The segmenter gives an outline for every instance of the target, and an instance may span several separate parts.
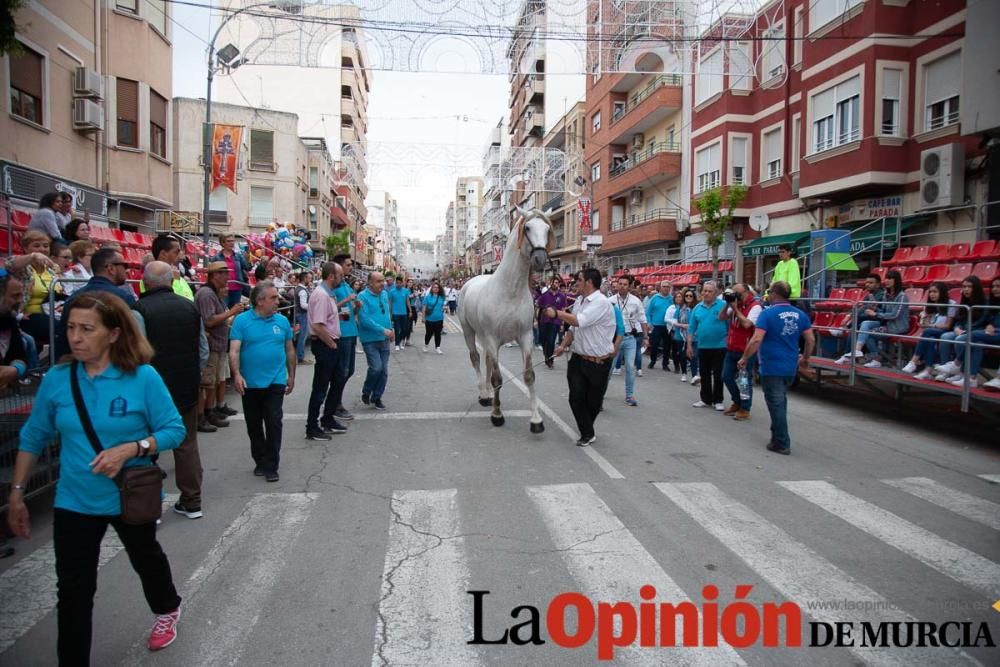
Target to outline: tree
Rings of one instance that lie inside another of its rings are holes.
[[[0,56],[8,54],[16,54],[20,52],[19,44],[16,40],[15,36],[17,28],[14,16],[19,9],[25,4],[26,0],[0,0]]]
[[[713,267],[713,281],[718,281],[718,269],[719,265],[718,248],[723,244],[726,230],[732,223],[733,210],[739,206],[747,195],[747,187],[740,185],[734,185],[727,188],[714,188],[704,193],[695,201],[700,215],[700,226],[706,231],[706,243],[711,251],[711,259]]]
[[[346,229],[339,232],[326,236],[324,240],[324,243],[328,257],[332,258],[336,255],[341,254],[349,254],[351,251],[350,231]]]

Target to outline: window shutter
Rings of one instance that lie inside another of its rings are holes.
[[[835,108],[835,89],[831,88],[812,96],[813,116],[814,122],[829,116],[833,116]]]
[[[259,221],[262,219],[269,219],[273,218],[273,192],[272,188],[258,187],[251,187],[251,216]]]
[[[41,99],[43,87],[42,77],[43,73],[43,57],[20,43],[22,51],[19,55],[9,55],[10,61],[10,85],[36,98]]]
[[[860,91],[860,77],[854,77],[849,80],[837,85],[836,88],[836,100],[840,102],[844,101],[854,96],[859,95]]]
[[[901,86],[901,70],[887,68],[883,70],[883,90],[882,94],[884,98],[895,99],[900,99]]]
[[[722,147],[720,142],[710,147],[708,151],[708,171],[721,171],[721,157]]]
[[[257,165],[271,169],[274,162],[273,139],[273,132],[264,130],[251,129],[251,161],[252,165]]]
[[[165,130],[167,126],[166,118],[167,118],[167,100],[151,89],[150,90],[150,122]]]
[[[765,161],[768,163],[781,158],[781,134],[780,130],[775,130],[765,135],[764,139],[765,147]]]
[[[957,51],[927,65],[925,69],[925,105],[930,105],[959,95],[961,82],[961,52]]]
[[[733,139],[732,145],[733,149],[733,154],[731,161],[733,167],[741,168],[745,168],[746,164],[746,153],[747,139],[738,137]]]
[[[117,81],[117,119],[132,122],[138,122],[138,82],[126,79],[119,78]]]

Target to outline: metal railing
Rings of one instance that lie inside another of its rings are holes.
[[[656,77],[640,90],[631,96],[625,106],[612,115],[610,124],[613,125],[623,118],[659,89],[668,86],[678,87],[682,85],[680,76],[675,74],[664,74]]]
[[[632,227],[660,220],[676,220],[680,215],[680,210],[677,208],[656,208],[642,215],[634,215],[626,216],[619,220],[612,220],[611,232],[618,231]]]
[[[668,142],[664,141],[653,143],[646,149],[623,161],[613,167],[610,171],[610,178],[614,178],[621,175],[658,154],[665,153],[676,153],[680,151],[680,145],[676,142]]]

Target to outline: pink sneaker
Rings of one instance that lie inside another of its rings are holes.
[[[176,639],[177,635],[176,627],[180,616],[180,608],[162,616],[158,615],[150,634],[148,642],[148,649],[155,651],[160,650],[167,647]]]

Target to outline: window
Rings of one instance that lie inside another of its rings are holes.
[[[707,56],[701,59],[696,77],[696,105],[700,104],[722,92],[723,84],[723,50],[719,48]]]
[[[736,185],[747,185],[749,179],[746,168],[747,160],[747,138],[743,137],[733,137],[731,145],[732,149],[732,153],[730,159],[732,170],[731,182]]]
[[[349,100],[353,98],[352,90],[350,85],[341,85],[341,95],[342,99],[347,99]]]
[[[959,119],[959,103],[961,79],[961,51],[956,51],[924,66],[924,130],[932,130],[958,123]]]
[[[595,182],[601,179],[601,166],[600,162],[595,162],[591,167],[591,181]]]
[[[273,222],[274,217],[273,212],[273,188],[267,187],[251,186],[250,226],[265,226]]]
[[[33,122],[39,125],[43,125],[43,91],[44,57],[20,43],[21,52],[17,55],[8,54],[10,71],[10,113]]]
[[[600,226],[600,212],[597,210],[593,210],[591,214],[591,231],[594,232],[598,231]]]
[[[274,136],[272,131],[266,130],[251,129],[250,136],[250,168],[254,169],[274,171],[274,149],[273,142]]]
[[[601,128],[601,116],[600,111],[592,115],[592,134],[596,134]]]
[[[623,101],[614,101],[613,104],[613,112],[612,116],[613,120],[617,120],[625,113],[626,107],[626,103]]]
[[[793,19],[794,20],[793,31],[794,40],[793,45],[793,65],[801,64],[803,57],[803,46],[802,42],[804,30],[804,12],[805,6],[799,6],[794,10]]]
[[[138,15],[138,4],[139,0],[115,0],[115,5],[118,10]]]
[[[779,127],[764,133],[762,142],[764,166],[764,174],[761,180],[769,180],[781,177],[782,173],[782,128]]]
[[[718,187],[720,185],[721,165],[721,141],[712,145],[700,150],[696,154],[696,169],[697,185],[696,194]]]
[[[880,127],[880,134],[890,136],[901,136],[900,114],[902,70],[886,68],[882,72],[882,93]]]
[[[812,96],[814,152],[818,152],[860,139],[860,78],[856,76],[833,87]]]
[[[309,167],[309,197],[318,197],[318,184],[319,178],[318,167]]]
[[[116,87],[117,93],[117,145],[128,147],[138,148],[138,82],[126,79],[118,78]]]
[[[309,222],[310,230],[317,231],[318,223],[318,214],[316,206],[312,205],[308,206],[309,218]]]
[[[763,53],[762,80],[767,81],[775,77],[779,76],[784,72],[785,58],[784,54],[785,40],[785,32],[784,25],[779,25],[765,32],[764,38]]]
[[[342,68],[346,68],[351,69],[353,68],[353,62],[352,58],[344,56],[341,63]]]
[[[799,171],[799,165],[801,150],[801,117],[797,115],[793,117],[792,126],[791,148],[790,165],[790,173],[795,173]]]
[[[814,32],[839,17],[850,9],[858,5],[862,4],[865,0],[812,0],[810,7],[809,26],[810,32]]]
[[[167,155],[166,147],[167,109],[167,100],[151,89],[150,88],[149,100],[150,142],[150,152],[153,154],[165,159]]]
[[[224,186],[219,186],[210,193],[209,202],[209,211],[222,213],[227,211],[227,195],[228,189]]]
[[[667,131],[667,138],[668,150],[677,150],[675,143],[675,129],[672,125]]]
[[[737,42],[729,47],[729,62],[730,88],[734,90],[751,90],[753,74],[752,53],[752,46],[750,42]]]
[[[163,36],[167,36],[167,27],[166,4],[165,0],[144,0],[147,9],[146,13],[148,22]]]

